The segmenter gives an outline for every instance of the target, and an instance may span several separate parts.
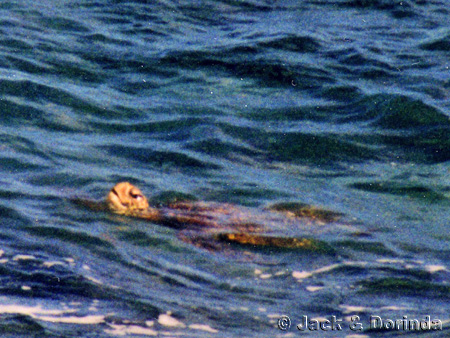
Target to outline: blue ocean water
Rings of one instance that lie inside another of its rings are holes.
[[[449,208],[450,188],[450,11],[447,1],[327,0],[303,1],[250,0],[194,1],[23,1],[6,1],[0,4],[0,271],[0,331],[3,337],[99,337],[124,336],[241,337],[293,337],[303,334],[295,328],[305,314],[310,318],[340,318],[345,322],[342,332],[309,331],[309,337],[338,336],[380,337],[397,335],[396,331],[369,330],[370,315],[390,319],[439,319],[448,331],[450,288]],[[332,250],[322,252],[230,245],[230,251],[210,250],[180,240],[179,231],[146,221],[93,210],[71,202],[75,198],[101,201],[115,183],[122,181],[135,183],[149,197],[172,192],[191,195],[200,200],[232,203],[257,213],[269,205],[284,202],[304,203],[345,214],[341,222],[285,231],[286,237],[309,237],[327,244]],[[278,319],[287,314],[293,323],[287,332],[279,329]],[[351,331],[348,321],[355,315],[361,319],[363,331]],[[430,331],[427,336],[449,335],[447,331]]]

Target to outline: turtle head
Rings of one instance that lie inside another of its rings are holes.
[[[121,214],[130,215],[136,212],[143,211],[149,208],[148,202],[146,198],[138,188],[127,182],[122,182],[117,184],[112,188],[107,197],[107,200],[109,208],[116,213]]]

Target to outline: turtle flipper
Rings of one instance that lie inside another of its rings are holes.
[[[206,250],[212,252],[235,252],[235,245],[245,248],[251,248],[255,250],[266,248],[277,248],[283,250],[287,250],[302,251],[329,254],[335,254],[334,248],[326,242],[317,240],[310,238],[299,238],[277,237],[255,233],[202,233],[200,234],[196,231],[182,231],[178,233],[177,237],[184,242]]]
[[[328,243],[310,238],[299,238],[275,237],[261,234],[249,233],[223,233],[214,236],[217,241],[242,245],[247,246],[252,246],[255,248],[268,247],[292,250],[310,251],[320,253],[334,254],[335,251]]]
[[[306,218],[312,220],[316,221],[316,223],[329,223],[337,221],[345,215],[342,213],[333,211],[319,208],[306,204],[298,202],[283,202],[269,206],[267,209],[271,211],[280,212],[290,217]]]
[[[217,241],[213,237],[209,236],[200,235],[191,231],[182,231],[178,233],[177,237],[184,242],[192,245],[199,248],[212,252],[222,252],[226,250],[225,243]]]

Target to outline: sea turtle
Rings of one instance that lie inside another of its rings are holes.
[[[91,202],[83,204],[92,208],[112,211],[117,214],[143,219],[172,228],[180,229],[179,237],[184,241],[203,248],[216,249],[216,243],[231,243],[261,247],[267,246],[290,249],[300,249],[318,251],[330,251],[331,247],[320,241],[308,238],[289,237],[289,229],[297,228],[303,228],[310,234],[312,224],[321,227],[325,224],[336,221],[343,215],[336,212],[314,208],[304,204],[294,202],[277,204],[265,209],[247,208],[226,203],[203,202],[183,200],[170,202],[160,207],[151,206],[141,190],[128,182],[122,182],[115,185],[108,194],[105,203],[100,204]],[[282,232],[282,236],[276,235]]]

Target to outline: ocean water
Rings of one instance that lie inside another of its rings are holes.
[[[259,0],[149,1],[22,1],[4,1],[0,5],[0,330],[2,337],[103,337],[128,336],[187,337],[297,337],[392,337],[402,332],[370,329],[370,316],[392,319],[442,320],[443,331],[406,331],[413,336],[439,337],[449,334],[450,306],[450,177],[450,6],[445,0],[338,0],[292,1]],[[284,202],[304,203],[344,214],[340,222],[284,230],[281,235],[321,241],[331,249],[323,251],[228,245],[226,250],[213,250],[181,240],[180,231],[146,221],[93,210],[72,202],[73,198],[101,201],[119,181],[132,181],[149,197],[171,193],[191,195],[200,200],[232,203],[257,215],[269,205]],[[342,331],[296,330],[303,317],[323,319],[343,319]],[[358,315],[362,330],[351,331],[349,320]]]

